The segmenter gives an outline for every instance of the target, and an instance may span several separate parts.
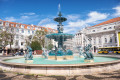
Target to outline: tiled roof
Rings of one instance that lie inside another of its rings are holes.
[[[106,24],[112,23],[120,21],[120,17],[116,17],[118,18],[114,18],[104,22],[98,24],[91,27],[94,27]],[[91,28],[90,26],[89,28]]]
[[[16,27],[16,24],[19,24],[19,28],[21,28],[21,25],[24,25],[24,28],[27,29],[28,29],[28,25],[29,26],[31,30],[35,30],[35,27],[41,27],[41,28],[46,30],[48,29],[45,27],[44,27],[33,25],[23,24],[14,22],[6,21],[0,19],[0,21],[4,22],[3,23],[3,26],[5,26],[5,23],[8,22],[10,27]],[[48,28],[49,31],[50,30],[53,28]],[[54,30],[57,31],[54,29],[52,30]]]

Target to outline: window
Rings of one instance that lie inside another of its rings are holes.
[[[11,28],[11,32],[14,32],[14,28]]]
[[[25,38],[23,37],[25,36],[21,35],[21,39]]]
[[[95,30],[91,31],[94,32],[95,32]]]
[[[101,38],[99,38],[99,44],[101,44]]]
[[[34,34],[34,31],[32,31],[32,34]]]
[[[105,38],[105,43],[107,43],[107,38]]]
[[[30,34],[30,30],[28,30],[28,34]]]
[[[3,23],[4,22],[0,21],[0,25],[3,25]]]
[[[23,45],[23,42],[21,42],[21,45]]]
[[[24,33],[24,29],[22,29],[22,33]]]
[[[16,39],[20,38],[19,37],[19,35],[16,35]]]
[[[24,25],[21,25],[21,28],[24,28]]]
[[[15,29],[17,30],[15,31],[19,33],[19,29]]]
[[[115,30],[115,25],[114,28]]]
[[[27,29],[30,29],[30,26],[28,26]]]
[[[112,27],[107,28],[110,29],[112,29]]]
[[[7,22],[4,24],[7,26],[9,26],[9,23]]]
[[[105,31],[107,28],[104,28]]]
[[[0,30],[2,30],[2,27],[0,27]]]
[[[112,43],[112,38],[110,36],[110,43]]]
[[[16,27],[19,27],[19,24],[16,24]]]
[[[12,27],[14,27],[14,24],[11,24]]]
[[[15,44],[17,47],[19,43],[19,41],[16,41]]]

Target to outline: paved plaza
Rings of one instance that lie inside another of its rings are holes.
[[[120,80],[120,70],[111,72],[109,73],[103,73],[91,75],[83,75],[69,76],[50,76],[36,75],[26,75],[15,73],[4,71],[0,70],[0,80]]]
[[[49,76],[41,75],[26,74],[16,73],[12,72],[4,71],[0,69],[0,80],[120,80],[120,70],[110,72],[106,73],[102,72],[104,73],[95,74],[87,75],[83,75],[79,74],[75,76],[59,76],[53,75]],[[5,58],[5,56],[1,56],[0,59]],[[120,56],[120,55],[115,55],[113,53],[112,56]],[[106,54],[102,54],[100,55],[104,55]],[[110,55],[111,55],[111,54],[107,54]],[[9,55],[8,57],[10,57]]]

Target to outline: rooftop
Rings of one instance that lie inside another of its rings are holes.
[[[43,29],[44,27],[44,29],[53,30],[56,32],[57,32],[57,30],[47,27],[38,26],[31,24],[33,25],[27,24],[18,23],[14,22],[6,21],[0,19],[0,21],[4,22],[3,23],[3,26],[5,26],[5,23],[8,22],[10,27],[16,27],[17,24],[19,24],[19,28],[21,28],[21,25],[23,25],[25,29],[29,29],[28,28],[29,25],[30,29],[35,30],[35,27],[38,27]],[[12,24],[13,24],[13,25],[12,26]]]
[[[117,17],[106,21],[93,26],[91,27],[94,27],[106,24],[112,23],[120,21],[120,17]],[[90,26],[89,28],[91,28]]]

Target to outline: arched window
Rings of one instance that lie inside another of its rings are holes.
[[[99,39],[99,44],[101,44],[101,36]]]
[[[28,30],[28,34],[30,34],[30,30]]]
[[[112,38],[110,36],[110,43],[112,43]]]
[[[17,27],[16,32],[19,32],[19,29]]]
[[[22,33],[24,33],[24,29],[22,29]]]
[[[105,43],[107,43],[107,38],[105,38]]]

